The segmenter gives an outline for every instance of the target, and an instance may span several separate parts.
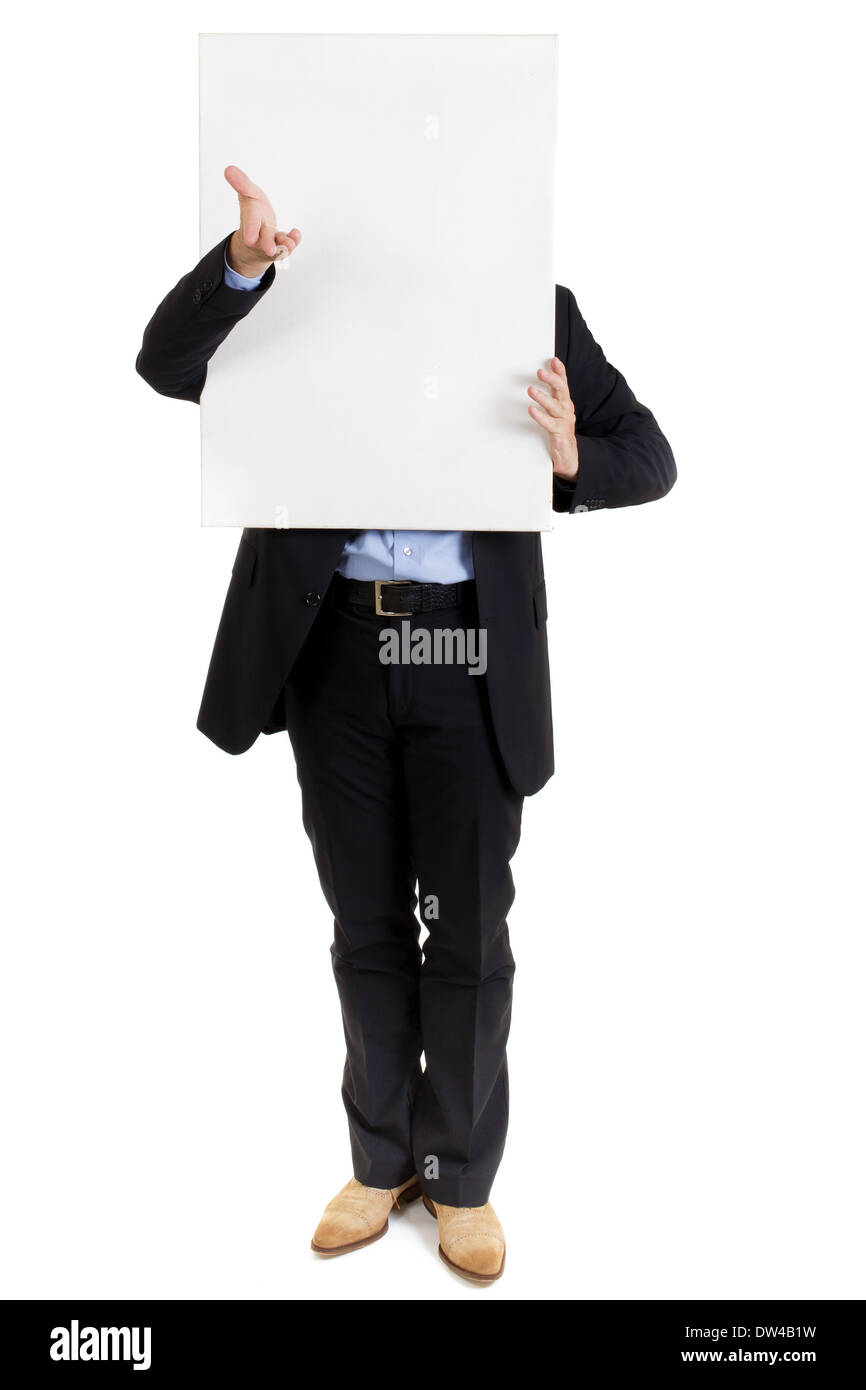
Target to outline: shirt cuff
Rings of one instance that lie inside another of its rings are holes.
[[[226,253],[224,253],[224,282],[230,288],[238,290],[254,290],[259,286],[263,277],[246,277],[233,270],[228,262]]]

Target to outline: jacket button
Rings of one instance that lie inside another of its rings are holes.
[[[201,284],[202,291],[209,291],[213,286],[213,280],[207,279]]]
[[[196,288],[193,293],[192,297],[193,303],[199,303],[201,299],[202,295],[200,288]]]
[[[303,597],[304,604],[309,607],[317,607],[321,601],[321,594],[313,592],[308,592]]]

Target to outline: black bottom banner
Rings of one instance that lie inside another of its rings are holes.
[[[311,1360],[319,1377],[346,1371],[355,1359],[367,1380],[395,1376],[394,1352],[413,1340],[428,1377],[441,1354],[443,1373],[460,1380],[483,1361],[498,1363],[511,1357],[518,1341],[538,1370],[552,1350],[568,1358],[570,1374],[666,1373],[677,1368],[753,1366],[859,1376],[864,1327],[863,1301],[683,1301],[572,1302],[544,1329],[506,1329],[485,1314],[468,1324],[462,1309],[456,1314],[463,1353],[456,1357],[447,1320],[454,1317],[441,1303],[424,1305],[418,1316],[389,1304],[375,1310],[365,1305],[361,1327],[345,1301],[310,1320],[304,1306],[293,1302],[149,1301],[109,1302],[71,1300],[59,1302],[8,1301],[0,1306],[3,1322],[4,1378],[12,1385],[61,1384],[70,1377],[139,1376],[140,1384],[185,1380],[197,1386],[226,1379],[253,1385],[304,1372]],[[543,1320],[545,1303],[534,1303],[531,1317]]]

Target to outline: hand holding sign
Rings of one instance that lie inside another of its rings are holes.
[[[551,360],[552,370],[538,369],[537,376],[551,387],[549,393],[536,386],[528,387],[528,393],[536,403],[529,407],[529,414],[550,434],[550,447],[554,475],[573,481],[577,474],[579,463],[575,427],[575,410],[571,399],[565,365],[554,356]]]

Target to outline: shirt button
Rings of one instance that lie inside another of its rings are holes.
[[[411,547],[405,546],[403,549],[403,554],[406,556],[412,556],[412,551]]]
[[[304,604],[309,607],[314,607],[318,606],[321,600],[321,594],[313,592],[308,592],[303,597]]]

